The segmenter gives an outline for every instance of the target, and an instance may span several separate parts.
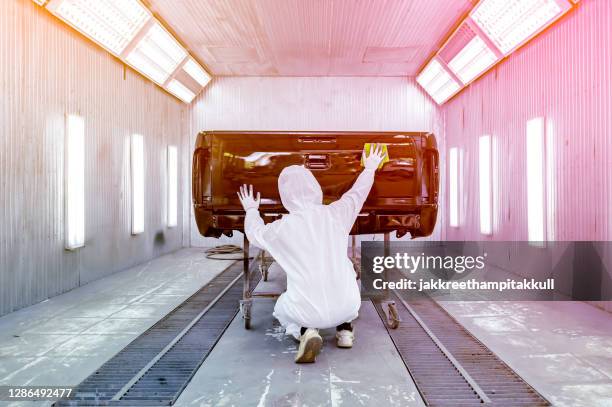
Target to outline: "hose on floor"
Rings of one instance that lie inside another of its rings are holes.
[[[239,246],[227,244],[228,245],[222,245],[207,249],[205,252],[206,254],[206,258],[216,260],[241,260],[244,258],[243,249]],[[250,259],[254,258],[251,255],[249,258]]]

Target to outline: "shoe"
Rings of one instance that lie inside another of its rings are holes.
[[[311,363],[315,362],[316,357],[320,352],[323,342],[322,338],[319,334],[318,330],[312,328],[308,328],[305,332],[300,339],[300,343],[297,354],[295,360],[296,363]]]
[[[352,331],[346,330],[336,331],[337,347],[342,348],[352,348],[354,340],[354,334]]]

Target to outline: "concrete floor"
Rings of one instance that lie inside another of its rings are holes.
[[[75,386],[134,339],[204,285],[232,262],[206,259],[202,249],[186,249],[156,259],[125,271],[113,274],[107,277],[30,307],[23,309],[0,318],[0,386],[5,385]],[[51,405],[45,402],[31,403],[10,403],[0,401],[0,406]]]
[[[245,330],[240,317],[235,319],[179,399],[177,406],[394,406],[423,406],[420,396],[371,302],[363,302],[359,318],[355,323],[356,342],[352,349],[340,349],[335,346],[335,329],[321,331],[324,341],[324,347],[315,364],[298,365],[293,362],[297,348],[297,342],[283,334],[283,330],[271,316],[274,300],[261,299],[256,301],[252,330]]]
[[[123,272],[118,273],[44,302],[0,318],[0,385],[76,385],[133,339],[196,291],[231,262],[206,260],[202,249],[185,249]],[[356,326],[357,342],[352,350],[336,349],[332,331],[325,331],[324,349],[316,365],[300,366],[292,363],[297,344],[284,336],[271,316],[273,300],[257,299],[254,308],[253,331],[244,331],[240,317],[235,320],[179,399],[179,405],[258,405],[262,406],[307,405],[423,405],[379,318],[369,303],[364,303]],[[573,302],[447,302],[443,306],[538,390],[558,406],[612,406],[612,315],[583,303]],[[50,405],[50,403],[9,403],[0,401],[0,406]],[[268,291],[279,289],[278,279],[257,290]]]
[[[556,406],[571,407],[612,407],[612,314],[582,302],[484,302],[450,302],[442,303],[446,310],[528,382]]]

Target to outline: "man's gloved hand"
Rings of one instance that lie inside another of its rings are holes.
[[[370,154],[366,158],[366,153],[365,148],[363,152],[364,164],[365,168],[376,171],[376,170],[386,155],[383,151],[383,146],[380,144],[375,144],[370,146]]]
[[[257,198],[255,199],[252,185],[248,186],[248,188],[246,184],[241,186],[239,192],[237,192],[241,203],[245,211],[247,211],[250,209],[258,209],[260,204],[260,192],[257,193]]]

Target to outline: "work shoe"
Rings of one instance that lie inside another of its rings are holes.
[[[319,334],[318,330],[312,328],[308,328],[300,338],[300,343],[297,354],[295,360],[296,363],[311,363],[315,362],[316,357],[320,352],[323,342],[322,338]]]
[[[342,348],[352,348],[354,340],[354,334],[352,331],[348,330],[341,330],[336,332],[337,347]]]

